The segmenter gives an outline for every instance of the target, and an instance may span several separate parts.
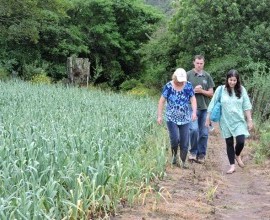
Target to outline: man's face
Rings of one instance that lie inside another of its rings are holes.
[[[193,62],[195,70],[197,71],[195,72],[199,72],[203,70],[204,66],[204,59],[195,59],[195,61]]]

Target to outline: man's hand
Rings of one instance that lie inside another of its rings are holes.
[[[202,93],[203,90],[201,85],[197,85],[194,89],[194,92],[197,93]]]

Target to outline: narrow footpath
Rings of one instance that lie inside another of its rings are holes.
[[[232,174],[225,174],[229,167],[224,140],[220,137],[218,125],[215,125],[215,130],[209,135],[208,154],[205,164],[189,163],[189,169],[182,169],[168,164],[166,171],[166,177],[158,183],[156,189],[160,193],[148,196],[143,204],[139,204],[133,207],[125,207],[119,211],[115,217],[110,220],[179,220],[183,219],[194,220],[202,219],[215,220],[270,220],[270,160],[262,165],[256,165],[253,159],[252,144],[255,143],[251,140],[247,141],[246,146],[243,151],[243,162],[247,165],[243,169],[236,165],[236,172]]]

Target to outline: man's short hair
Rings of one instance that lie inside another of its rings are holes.
[[[205,60],[204,56],[202,55],[195,55],[194,57],[194,61],[197,59],[201,60],[201,59]]]

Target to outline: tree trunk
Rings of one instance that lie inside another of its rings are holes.
[[[88,58],[84,58],[68,57],[67,62],[67,70],[68,78],[71,84],[79,86],[85,86],[86,84],[87,88],[89,84],[90,72],[90,63]]]

